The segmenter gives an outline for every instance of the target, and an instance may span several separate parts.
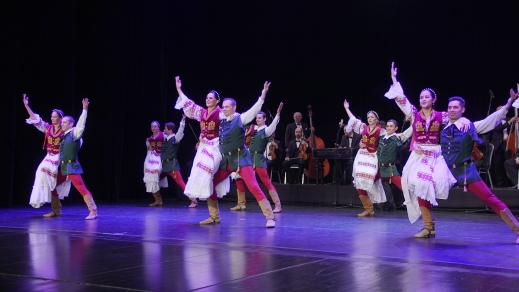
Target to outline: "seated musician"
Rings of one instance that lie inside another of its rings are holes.
[[[311,153],[311,149],[306,140],[302,139],[302,128],[295,128],[295,139],[290,142],[287,148],[287,156],[284,161],[282,165],[285,172],[287,176],[288,183],[292,184],[295,183],[301,183],[301,179],[304,171],[304,169],[308,162],[308,160],[303,158],[304,154],[308,155]],[[298,170],[297,175],[294,180],[294,176],[290,169],[291,165],[298,165]],[[303,152],[301,151],[305,148],[307,149]]]
[[[269,139],[269,141],[266,147],[264,155],[267,159],[267,171],[270,172],[270,169],[273,167],[277,168],[281,164],[281,160],[283,152],[283,147],[282,149],[281,141],[277,140],[275,140],[275,134],[273,134]]]
[[[344,128],[344,134],[340,143],[339,148],[347,148],[351,149],[351,159],[354,159],[359,149],[359,144],[361,140],[361,135],[354,132],[352,128],[352,123],[353,125],[354,120],[350,119],[348,123]],[[338,162],[342,164],[338,169],[345,173],[345,177],[341,175],[343,184],[351,184],[352,180],[352,160],[350,161],[346,161]]]

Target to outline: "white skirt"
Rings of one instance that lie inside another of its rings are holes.
[[[162,172],[162,166],[161,162],[160,155],[154,151],[148,151],[144,164],[144,176],[143,180],[146,186],[146,192],[153,193],[158,192],[161,186],[163,188],[168,187],[167,177],[164,177],[159,183],[159,177]]]
[[[197,198],[203,200],[205,200],[211,196],[214,188],[213,183],[213,176],[218,171],[222,157],[219,148],[219,137],[212,140],[201,140],[194,159],[192,169],[185,188],[185,195],[191,198]],[[216,192],[218,197],[220,198],[226,195],[230,189],[230,180],[227,178],[216,186]]]
[[[404,203],[407,207],[408,217],[412,224],[419,218],[421,214],[418,203],[418,198],[428,201],[434,206],[438,205],[436,199],[447,199],[448,197],[450,188],[457,182],[451,173],[441,153],[441,145],[421,145],[423,153],[419,155],[413,150],[403,169],[402,176],[402,187],[405,200]]]
[[[353,166],[352,174],[354,182],[356,189],[366,190],[370,199],[374,203],[382,203],[387,201],[386,197],[380,178],[376,181],[374,180],[378,172],[378,158],[376,153],[371,153],[364,149],[360,149],[357,154],[354,161]]]
[[[35,208],[39,208],[46,203],[51,203],[52,190],[56,189],[60,200],[67,197],[70,191],[71,183],[69,180],[65,180],[62,184],[56,186],[58,173],[59,163],[59,154],[53,155],[48,153],[44,159],[39,165],[35,175],[35,180],[31,194],[29,204]]]

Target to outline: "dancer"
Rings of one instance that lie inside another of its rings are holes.
[[[225,98],[223,102],[223,113],[224,117],[220,124],[220,134],[221,136],[219,149],[223,157],[218,171],[214,176],[214,184],[216,185],[222,181],[227,180],[230,174],[235,171],[242,177],[245,183],[258,202],[267,221],[266,226],[268,228],[275,227],[274,214],[272,211],[270,203],[261,190],[256,180],[249,152],[244,146],[245,142],[245,129],[243,125],[252,121],[259,111],[263,103],[269,88],[270,82],[265,82],[261,95],[255,105],[250,109],[242,114],[236,113],[236,101],[231,98]],[[217,194],[215,190],[208,201],[210,217],[199,224],[207,224],[220,223],[220,219],[218,207]]]
[[[516,244],[519,244],[519,224],[514,216],[505,204],[496,197],[488,188],[481,178],[478,171],[471,160],[471,156],[474,142],[482,143],[477,134],[474,125],[466,132],[461,130],[462,125],[461,120],[462,116],[465,111],[465,100],[460,97],[456,96],[449,99],[448,109],[449,117],[449,124],[442,130],[441,137],[441,150],[450,171],[455,178],[459,186],[463,185],[465,190],[474,194],[483,201],[497,213],[516,234]],[[429,209],[430,216],[426,223],[426,217],[424,217],[425,233],[426,237],[435,237],[434,219],[432,215],[432,210]]]
[[[441,151],[440,138],[441,126],[446,125],[449,121],[447,112],[434,111],[433,106],[437,99],[436,93],[428,87],[420,92],[420,111],[410,104],[404,94],[401,86],[397,79],[397,70],[392,62],[391,73],[393,84],[385,96],[390,99],[394,99],[407,118],[411,120],[413,135],[410,146],[411,154],[403,169],[402,178],[402,187],[409,219],[412,224],[422,215],[424,222],[424,228],[414,237],[419,238],[427,237],[434,234],[434,230],[428,231],[431,219],[431,205],[437,205],[436,199],[447,199],[450,188],[456,181],[448,169]],[[511,105],[511,99],[508,104],[485,119],[474,123],[475,130],[481,133],[488,132],[501,123]],[[461,117],[462,128],[465,132],[470,126],[470,121]]]
[[[280,103],[275,118],[267,128],[266,123],[266,114],[260,111],[256,116],[256,125],[251,126],[253,129],[251,142],[249,148],[248,147],[253,163],[253,168],[259,176],[261,181],[266,187],[275,205],[274,213],[279,213],[282,209],[281,203],[277,192],[269,177],[267,170],[267,162],[264,153],[270,137],[275,132],[277,124],[279,123],[281,109],[284,103]],[[237,187],[238,201],[238,205],[230,209],[236,211],[245,210],[245,205],[246,201],[245,194],[245,183],[241,177],[236,180]]]
[[[42,120],[39,115],[34,113],[29,106],[29,97],[23,93],[23,101],[30,118],[26,119],[26,123],[34,125],[37,129],[45,134],[43,148],[47,150],[47,154],[36,170],[35,180],[31,194],[30,201],[30,205],[35,208],[39,208],[44,204],[50,202],[52,211],[42,216],[45,218],[57,217],[62,215],[61,208],[62,208],[60,200],[69,195],[70,187],[70,181],[64,180],[59,184],[57,184],[57,177],[62,176],[59,167],[59,146],[64,132],[61,125],[62,119],[64,115],[62,111],[58,109],[54,109],[51,114],[51,124]]]
[[[395,165],[396,158],[400,151],[403,141],[407,137],[401,136],[397,136],[396,132],[398,129],[398,124],[395,120],[391,119],[386,122],[386,134],[383,138],[379,139],[379,143],[377,149],[377,153],[379,174],[387,200],[382,209],[388,211],[396,210],[396,206],[394,202],[394,198],[390,184],[393,183],[402,191],[401,179],[400,175]]]
[[[60,178],[64,180],[65,176],[81,194],[89,210],[89,215],[84,219],[89,220],[98,218],[97,207],[91,193],[86,187],[84,183],[81,175],[83,172],[82,168],[78,160],[78,153],[82,142],[81,140],[85,127],[89,102],[87,97],[82,100],[83,110],[75,128],[75,120],[70,116],[65,116],[62,120],[62,128],[64,132],[60,145],[60,150],[61,172],[64,176],[58,177],[58,185],[60,182]]]
[[[213,177],[219,167],[222,157],[219,148],[219,128],[221,117],[220,118],[221,109],[218,105],[220,97],[217,91],[213,90],[208,93],[206,97],[206,109],[196,104],[185,95],[181,89],[182,83],[179,76],[175,77],[177,91],[179,96],[175,106],[176,109],[182,109],[185,115],[189,118],[199,121],[201,131],[199,139],[199,145],[193,163],[190,175],[187,182],[184,193],[190,198],[199,198],[204,200],[210,197],[215,189],[219,197],[223,197],[229,190],[230,186],[229,180],[224,180],[219,184],[213,186]]]
[[[178,149],[181,141],[184,135],[185,121],[186,116],[183,115],[178,131],[176,131],[176,125],[171,122],[166,123],[164,128],[165,140],[163,141],[160,155],[161,159],[162,169],[162,173],[160,174],[159,181],[168,176],[168,175],[172,177],[179,187],[184,191],[185,189],[185,184],[183,180],[182,176],[180,172],[180,166],[177,157]],[[191,208],[197,207],[197,200],[193,197],[189,206]],[[162,205],[162,200],[160,202]]]
[[[151,124],[152,135],[148,138],[146,140],[147,153],[144,164],[144,176],[143,180],[146,186],[146,192],[152,193],[155,200],[155,202],[149,205],[150,207],[161,206],[163,204],[161,195],[159,191],[161,187],[168,187],[167,179],[164,175],[159,182],[159,176],[162,170],[161,159],[161,154],[162,144],[164,141],[164,134],[160,130],[160,125],[157,121],[153,121]]]
[[[374,217],[374,212],[373,203],[381,203],[386,202],[386,197],[378,173],[378,158],[376,153],[379,142],[379,138],[383,135],[386,135],[386,130],[381,128],[378,123],[379,117],[375,111],[369,111],[367,114],[368,125],[357,119],[350,109],[349,101],[345,100],[343,105],[350,119],[348,123],[356,133],[361,134],[360,148],[354,160],[352,175],[354,179],[354,184],[360,199],[365,209],[362,213],[358,214],[358,217]]]

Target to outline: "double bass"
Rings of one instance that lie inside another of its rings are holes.
[[[311,105],[309,105],[308,108],[310,123],[311,132],[309,144],[312,149],[309,159],[310,159],[308,170],[308,177],[312,179],[316,179],[318,181],[329,174],[330,170],[330,165],[327,159],[320,160],[317,165],[317,160],[313,157],[313,153],[315,149],[325,148],[325,145],[322,139],[318,137],[314,134],[314,130],[312,118],[313,113]],[[319,173],[319,177],[318,178],[317,173]],[[322,169],[321,173],[319,169]]]

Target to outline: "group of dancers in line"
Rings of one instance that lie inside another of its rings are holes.
[[[350,103],[345,99],[343,105],[349,117],[348,126],[361,136],[360,149],[355,157],[352,176],[361,201],[365,210],[358,217],[374,217],[373,203],[382,203],[386,201],[386,192],[391,192],[384,185],[394,184],[403,191],[409,219],[413,224],[422,215],[424,225],[415,238],[430,238],[436,235],[432,206],[438,205],[436,199],[447,199],[451,187],[457,183],[480,198],[498,214],[516,234],[516,243],[519,244],[519,224],[506,205],[495,196],[481,179],[471,159],[474,142],[481,142],[476,133],[486,133],[501,123],[518,95],[512,90],[507,104],[483,120],[472,123],[462,116],[465,110],[465,99],[456,96],[449,99],[448,111],[443,112],[433,109],[437,98],[435,91],[428,87],[420,92],[420,111],[412,105],[404,94],[401,84],[397,80],[397,70],[393,63],[391,69],[392,86],[385,96],[389,99],[393,99],[413,126],[401,134],[395,134],[399,124],[394,120],[388,120],[385,130],[378,125],[379,115],[374,111],[367,112],[367,125],[356,118],[350,110]],[[176,76],[175,81],[179,96],[175,108],[185,112],[177,132],[174,123],[165,124],[164,134],[160,132],[158,122],[152,122],[152,135],[146,142],[148,153],[145,161],[144,178],[146,190],[154,195],[156,201],[149,206],[162,206],[159,188],[167,185],[166,175],[170,175],[192,201],[190,207],[197,207],[196,199],[207,200],[209,217],[199,224],[215,224],[221,222],[217,199],[226,195],[230,188],[229,175],[236,173],[238,193],[238,205],[230,210],[245,210],[245,185],[249,189],[258,202],[267,221],[266,228],[275,227],[274,213],[282,211],[278,195],[267,174],[267,166],[264,154],[269,137],[273,134],[280,117],[282,102],[271,125],[266,126],[266,114],[260,111],[271,82],[265,83],[258,101],[247,111],[241,114],[236,112],[237,104],[233,98],[224,98],[221,108],[218,104],[221,96],[214,89],[206,95],[206,108],[196,104],[183,93],[181,80]],[[50,200],[52,211],[43,217],[61,216],[61,205],[59,200],[68,194],[71,182],[83,196],[90,212],[86,219],[97,219],[97,208],[90,193],[86,188],[81,178],[82,169],[77,159],[88,108],[88,99],[83,99],[83,112],[76,126],[73,118],[58,110],[53,110],[51,117],[52,124],[47,124],[29,108],[28,97],[24,96],[24,103],[30,116],[26,123],[34,125],[45,134],[44,146],[48,154],[38,168],[30,202],[32,206],[39,207]],[[180,176],[177,154],[179,143],[183,136],[186,117],[200,122],[199,143],[187,185]],[[411,154],[400,175],[394,164],[398,151],[404,139],[411,139]],[[275,204],[274,211],[254,176],[256,171],[267,188]],[[257,124],[248,130],[243,126],[255,119]],[[250,145],[245,146],[247,137],[251,138]]]
[[[458,96],[450,97],[447,111],[438,111],[433,108],[438,96],[433,89],[427,87],[421,91],[419,99],[421,105],[419,110],[410,103],[397,79],[397,70],[392,62],[391,71],[392,85],[385,95],[388,99],[394,99],[397,105],[411,123],[411,127],[402,134],[394,134],[399,124],[394,120],[388,120],[385,130],[378,125],[379,115],[374,111],[368,111],[367,116],[367,125],[356,118],[350,110],[350,103],[345,99],[344,107],[349,117],[348,126],[361,136],[360,149],[355,157],[352,171],[355,185],[364,208],[359,217],[374,217],[373,203],[387,202],[385,192],[392,192],[382,186],[381,181],[386,180],[396,185],[403,192],[409,220],[413,223],[422,215],[423,227],[414,237],[419,238],[431,238],[436,236],[435,224],[432,207],[437,205],[437,199],[447,199],[450,188],[456,184],[473,193],[497,213],[516,234],[516,244],[519,244],[519,224],[506,205],[493,194],[482,180],[471,158],[475,143],[482,143],[477,134],[489,132],[499,125],[518,96],[511,88],[510,97],[507,104],[483,120],[472,123],[462,115],[465,111],[465,100]],[[410,145],[411,154],[404,167],[401,177],[394,163],[402,141],[412,137]]]
[[[268,176],[266,159],[264,153],[270,138],[275,131],[283,104],[279,105],[276,116],[270,125],[266,126],[266,114],[260,111],[271,82],[265,82],[260,96],[252,108],[242,114],[236,113],[237,103],[233,98],[226,97],[219,107],[220,96],[214,89],[206,95],[206,108],[196,104],[182,92],[180,78],[176,77],[176,86],[179,96],[175,108],[185,112],[177,132],[175,123],[165,123],[164,132],[161,132],[159,123],[155,121],[151,124],[152,136],[145,141],[148,150],[144,165],[144,180],[147,192],[153,193],[155,200],[150,206],[162,206],[162,198],[159,191],[160,187],[167,187],[167,175],[171,176],[184,192],[191,200],[191,207],[197,207],[197,199],[207,200],[210,217],[199,224],[215,224],[221,222],[217,199],[227,194],[230,187],[229,175],[236,173],[239,203],[232,210],[245,210],[245,185],[255,197],[266,219],[266,228],[276,227],[274,213],[281,212],[281,204],[276,190]],[[81,176],[83,172],[78,157],[84,131],[89,103],[87,98],[83,99],[83,111],[76,125],[75,120],[58,109],[53,110],[51,114],[51,124],[45,122],[29,108],[29,99],[24,93],[23,100],[30,117],[25,121],[45,133],[44,147],[47,151],[47,155],[38,167],[29,203],[37,209],[50,201],[52,211],[42,216],[46,218],[58,217],[62,215],[62,206],[60,200],[69,195],[71,182],[81,194],[89,210],[89,214],[85,219],[95,219],[99,215],[91,193],[86,187]],[[199,142],[190,175],[186,185],[181,177],[177,154],[180,142],[183,137],[186,117],[199,121],[201,130]],[[255,171],[266,186],[275,204],[274,211],[255,179]],[[245,126],[255,119],[257,123],[247,130]],[[250,141],[245,148],[247,137]]]

